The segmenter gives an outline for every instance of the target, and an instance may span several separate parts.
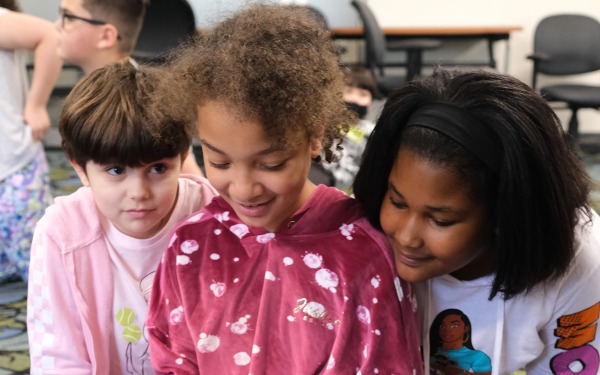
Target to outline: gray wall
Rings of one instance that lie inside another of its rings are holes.
[[[198,27],[204,27],[210,25],[225,17],[232,11],[247,4],[257,1],[258,0],[187,0],[194,10],[196,17]],[[284,2],[305,3],[315,7],[322,11],[327,18],[331,26],[335,27],[354,26],[360,25],[354,10],[350,6],[350,0],[279,0],[279,2]],[[56,19],[61,0],[20,0],[20,4],[25,12],[31,14],[53,21]],[[277,2],[277,0],[271,0]]]
[[[56,20],[58,14],[58,10],[60,5],[60,0],[18,0],[24,12],[38,16],[52,21]]]

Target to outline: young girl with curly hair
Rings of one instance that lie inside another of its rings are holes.
[[[207,177],[221,196],[178,226],[156,274],[148,319],[151,359],[157,373],[298,374],[345,374],[349,373],[422,374],[414,300],[410,286],[396,277],[391,253],[383,235],[370,226],[356,202],[334,187],[316,186],[307,178],[312,159],[322,156],[329,162],[334,156],[334,144],[343,137],[339,125],[353,120],[342,100],[344,78],[328,35],[305,10],[282,5],[254,4],[202,34],[198,42],[181,51],[164,78],[164,88],[157,90],[165,111],[185,116],[197,115]]]

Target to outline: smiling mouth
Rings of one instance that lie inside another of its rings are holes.
[[[257,204],[238,204],[242,207],[247,208],[251,208],[258,207],[267,203],[259,203]]]
[[[420,266],[426,263],[432,259],[434,258],[432,257],[418,257],[407,255],[399,251],[394,251],[397,260],[406,265],[411,267],[415,267]]]
[[[271,201],[266,201],[268,202],[264,202],[257,204],[244,204],[238,203],[238,209],[239,213],[247,217],[252,217],[257,218],[265,215],[269,211]]]

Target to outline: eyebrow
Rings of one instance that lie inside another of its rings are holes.
[[[59,11],[70,15],[73,15],[71,10],[67,8],[65,8],[61,6],[59,7]]]
[[[454,209],[449,206],[445,205],[439,206],[431,206],[427,205],[426,207],[430,210],[436,212],[449,213],[461,215],[465,213],[461,210],[458,210]],[[397,195],[402,198],[404,198],[404,197],[397,189],[393,184],[394,183],[389,183],[389,188]]]
[[[267,148],[256,153],[257,156],[262,156],[274,153],[275,152],[283,151],[284,150],[282,147],[278,146],[272,146]],[[218,148],[212,145],[204,139],[200,139],[200,143],[212,151],[218,153],[222,155],[226,155],[226,153]]]

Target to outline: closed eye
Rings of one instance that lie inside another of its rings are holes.
[[[433,218],[431,219],[434,224],[440,227],[448,227],[453,225],[456,223],[453,221],[448,221],[438,220]]]
[[[217,163],[209,162],[209,165],[214,168],[217,169],[227,169],[229,167],[230,163]]]
[[[391,204],[395,207],[399,209],[403,209],[407,207],[407,206],[404,202],[398,201],[393,198],[390,197],[389,199]]]
[[[286,163],[287,162],[283,162],[278,164],[270,166],[271,165],[264,165],[260,167],[263,169],[269,171],[279,171],[283,169],[285,167]]]

